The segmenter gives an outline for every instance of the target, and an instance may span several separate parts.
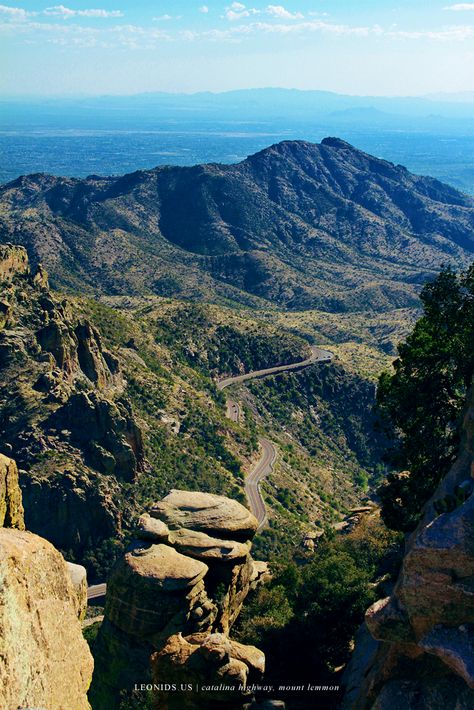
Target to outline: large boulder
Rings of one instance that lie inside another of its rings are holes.
[[[202,633],[184,637],[180,633],[170,637],[162,649],[152,656],[153,681],[158,690],[155,696],[155,710],[205,710],[210,707],[234,708],[241,707],[242,702],[252,697],[252,693],[248,686],[261,681],[265,666],[265,656],[259,649],[235,642],[222,633],[206,634]],[[173,683],[177,690],[171,693],[165,689]],[[213,690],[207,690],[208,686],[213,686]]]
[[[269,575],[266,567],[256,565],[250,555],[251,541],[258,524],[254,516],[239,503],[222,496],[174,490],[139,518],[136,530],[136,537],[123,557],[115,566],[108,582],[104,621],[96,645],[96,667],[92,695],[95,710],[108,710],[117,700],[119,689],[132,687],[138,681],[150,681],[150,658],[154,653],[153,672],[162,677],[173,664],[174,655],[169,649],[181,644],[182,635],[189,639],[183,647],[192,659],[202,659],[201,640],[217,633],[225,647],[232,643],[227,637],[249,591]],[[234,646],[232,668],[222,671],[226,678],[235,671],[244,686],[249,675],[247,666],[238,656]],[[181,678],[187,671],[188,661],[181,659],[173,672]],[[196,634],[204,634],[195,645]],[[245,692],[237,695],[241,699],[249,695]],[[193,669],[195,660],[189,659]]]
[[[236,501],[226,497],[207,493],[193,492],[173,489],[165,498],[150,509],[150,515],[163,521],[172,529],[185,528],[217,535],[235,540],[247,540],[254,535],[258,527],[258,521],[245,507]]]
[[[157,644],[166,639],[171,631],[182,629],[190,618],[197,614],[201,622],[214,610],[205,593],[202,581],[209,568],[203,563],[180,554],[170,546],[162,544],[142,545],[138,544],[128,551],[115,567],[109,580],[105,611],[108,621],[122,631],[143,641],[148,640]]]
[[[75,592],[78,605],[78,616],[81,621],[85,618],[87,610],[88,602],[87,589],[88,591],[87,575],[87,571],[85,567],[71,562],[66,562],[67,567],[72,584]]]
[[[16,710],[20,708],[47,708],[51,710],[90,710],[87,695],[93,668],[93,660],[87,644],[83,638],[78,617],[79,605],[64,559],[49,542],[29,532],[2,528],[0,532],[0,706],[5,710]]]

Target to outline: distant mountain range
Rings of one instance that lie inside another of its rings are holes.
[[[61,178],[38,174],[22,177],[0,188],[0,240],[26,245],[34,261],[42,260],[57,287],[103,293],[151,293],[266,306],[270,304],[291,309],[317,308],[332,311],[371,309],[377,311],[414,304],[422,283],[445,263],[464,265],[474,258],[474,199],[434,179],[412,175],[404,168],[369,155],[336,138],[327,138],[318,144],[292,140],[276,144],[235,165],[208,164],[191,167],[159,167],[118,177]]]
[[[74,117],[75,129],[87,122],[94,128],[106,117],[108,125],[116,128],[126,117],[127,121],[152,121],[157,118],[181,118],[187,114],[190,121],[196,122],[210,120],[276,121],[281,120],[302,121],[317,120],[345,110],[373,109],[400,118],[422,119],[435,116],[446,119],[472,119],[474,115],[474,106],[471,94],[442,94],[423,97],[397,97],[348,95],[327,91],[274,88],[236,90],[218,93],[200,92],[191,94],[159,92],[152,92],[126,96],[112,95],[77,97],[13,97],[0,99],[2,110],[2,124],[7,126],[11,119],[31,127],[36,118],[59,123]]]

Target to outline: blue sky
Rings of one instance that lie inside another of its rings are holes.
[[[1,95],[26,94],[60,95],[67,94],[127,94],[148,91],[195,92],[271,86],[329,90],[352,94],[417,95],[435,92],[474,91],[474,4],[432,0],[286,0],[232,2],[224,0],[90,0],[53,5],[54,0],[41,1],[0,4]]]

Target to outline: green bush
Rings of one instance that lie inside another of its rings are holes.
[[[408,469],[406,473],[391,472],[379,491],[382,502],[384,519],[391,528],[407,531],[415,528],[423,506],[455,459],[459,443],[459,423],[467,391],[474,372],[474,265],[464,273],[458,274],[447,267],[433,282],[426,285],[421,294],[424,311],[412,333],[398,349],[399,356],[394,365],[394,374],[382,373],[378,389],[378,404],[381,424],[392,438],[393,444],[389,457],[390,463],[399,470]]]

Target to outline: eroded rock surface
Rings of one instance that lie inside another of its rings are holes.
[[[366,612],[366,624],[373,637],[380,642],[368,661],[362,664],[357,649],[347,675],[349,686],[344,705],[346,709],[384,708],[410,710],[445,710],[448,706],[462,710],[474,707],[474,424],[474,387],[471,392],[463,423],[463,437],[459,458],[425,507],[424,517],[408,542],[407,549],[398,581],[391,596],[377,602]],[[438,514],[442,508],[438,503],[447,497],[459,502],[454,509]]]
[[[67,569],[75,592],[78,604],[78,616],[81,621],[85,618],[88,604],[87,591],[88,587],[87,578],[87,571],[83,566],[70,562],[66,562]]]
[[[21,530],[24,529],[24,514],[22,502],[21,490],[19,484],[18,470],[15,461],[1,454],[0,455],[0,527],[16,528]]]
[[[77,303],[55,296],[49,289],[46,271],[39,266],[34,274],[29,265],[26,250],[21,247],[0,244],[0,451],[6,454],[13,450],[20,470],[26,528],[50,540],[60,549],[71,551],[79,561],[105,539],[120,534],[123,518],[131,519],[131,510],[124,488],[144,470],[144,452],[141,432],[124,393],[125,383],[116,357],[104,347],[99,332],[79,311]]]
[[[11,281],[17,275],[28,275],[30,270],[26,251],[23,247],[10,244],[0,244],[0,282],[4,282]]]
[[[3,528],[0,531],[0,706],[5,710],[16,710],[20,707],[43,708],[50,710],[90,710],[87,695],[93,668],[93,660],[87,644],[82,636],[79,619],[79,603],[63,558],[49,542],[29,532]]]
[[[160,710],[193,710],[199,708],[206,710],[212,704],[221,704],[227,708],[238,708],[242,706],[242,702],[252,697],[252,692],[246,688],[252,684],[261,681],[265,666],[265,656],[259,649],[235,642],[222,633],[201,633],[184,637],[180,634],[170,636],[162,650],[152,655],[153,682],[158,686],[173,682],[178,688],[186,688],[187,684],[192,684],[192,690],[174,693],[157,691],[155,702],[155,707]],[[206,686],[225,687],[223,690],[205,691]],[[196,686],[200,689],[197,693]]]
[[[203,663],[207,669],[202,678],[220,677],[244,686],[248,679],[263,671],[264,656],[260,651],[231,641],[228,635],[249,591],[268,576],[266,565],[253,561],[250,555],[251,541],[258,524],[254,516],[238,502],[216,495],[174,490],[139,518],[135,539],[124,556],[115,566],[108,582],[104,622],[99,633],[95,655],[97,663],[92,692],[94,707],[98,710],[111,708],[119,690],[151,679],[150,660],[153,655],[153,676],[163,678],[168,674],[181,679],[188,673],[202,675]],[[186,707],[202,707],[192,695],[182,699]],[[250,696],[244,691],[233,700],[239,703]],[[159,694],[156,707],[165,707],[163,697]],[[227,693],[222,702],[230,700]]]
[[[164,521],[171,529],[182,528],[187,528],[212,534],[225,533],[225,537],[230,537],[235,540],[247,540],[255,534],[258,526],[258,521],[247,509],[236,501],[225,497],[206,493],[191,492],[179,490],[172,490],[165,498],[151,508],[150,515]]]

